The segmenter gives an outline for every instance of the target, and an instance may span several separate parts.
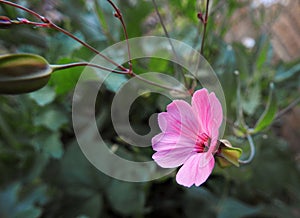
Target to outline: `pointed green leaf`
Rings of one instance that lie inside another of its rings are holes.
[[[275,76],[274,80],[277,82],[281,82],[290,78],[294,76],[295,75],[300,73],[300,64],[296,64],[296,65],[289,69],[290,70],[284,71],[280,70]]]
[[[253,133],[256,133],[263,130],[270,125],[275,117],[275,115],[277,111],[277,106],[276,99],[274,95],[274,85],[272,82],[270,85],[270,89],[269,93],[268,102],[265,110],[257,122],[253,130]]]
[[[46,60],[42,57],[37,55],[31,54],[9,54],[0,56],[0,94],[19,94],[34,91],[43,87],[46,85],[50,77],[52,70],[50,66]]]

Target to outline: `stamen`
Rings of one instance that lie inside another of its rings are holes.
[[[201,133],[198,137],[195,144],[195,151],[198,153],[203,153],[208,151],[209,147],[209,143],[208,143],[210,139],[208,135],[205,133]]]

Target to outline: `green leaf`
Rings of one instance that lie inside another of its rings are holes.
[[[63,153],[63,146],[61,141],[60,138],[59,134],[51,134],[45,141],[43,148],[44,152],[48,154],[52,157],[58,159],[62,157]]]
[[[24,187],[19,183],[13,183],[7,187],[3,190],[0,190],[0,214],[1,218],[10,218],[8,217],[17,218],[35,218],[40,217],[42,212],[41,208],[40,208],[35,205],[41,205],[47,202],[47,198],[46,193],[48,188],[44,185],[38,186],[33,188],[29,187]]]
[[[46,85],[50,77],[52,70],[50,66],[46,60],[42,57],[37,55],[31,54],[9,54],[0,56],[0,94],[19,94],[29,92],[40,89]]]
[[[243,217],[256,215],[261,210],[259,207],[255,207],[245,204],[244,203],[237,200],[231,198],[227,198],[222,201],[219,210],[217,218],[239,218]]]
[[[46,55],[47,60],[51,62],[51,63],[56,62],[62,57],[65,56],[70,56],[71,53],[76,49],[80,48],[82,44],[77,43],[71,38],[60,32],[56,33],[58,34],[52,35],[47,35],[46,40],[47,38],[47,44],[52,48],[47,51],[47,57]],[[75,33],[74,35],[78,38],[82,40],[84,40],[84,38],[81,33]]]
[[[270,46],[270,42],[267,35],[262,35],[259,40],[258,45],[257,54],[258,52],[256,59],[256,66],[257,70],[261,72],[263,68],[264,65],[269,65],[269,62],[271,58],[268,58],[269,54]]]
[[[29,96],[32,99],[40,106],[44,106],[48,104],[52,103],[56,96],[54,90],[48,86],[45,86],[45,87],[35,92],[30,93]]]
[[[43,126],[49,129],[54,132],[58,130],[59,130],[60,127],[68,122],[68,119],[64,113],[58,110],[57,110],[51,109],[53,110],[48,110],[43,113],[40,114],[34,118],[34,125],[39,126]]]
[[[104,82],[108,90],[113,91],[111,92],[116,92],[120,89],[123,84],[127,82],[128,79],[127,79],[125,75],[121,75],[112,73],[112,74],[109,75],[105,80],[105,82]]]
[[[290,78],[298,73],[300,73],[300,64],[298,64],[292,67],[292,68],[288,70],[283,72],[281,71],[275,75],[274,81],[277,82],[281,82],[285,80]]]
[[[87,159],[84,155],[77,143],[73,143],[69,145],[61,162],[60,169],[61,170],[60,175],[63,183],[68,185],[72,189],[73,187],[77,195],[78,193],[78,187],[82,189],[85,187],[93,192],[95,188],[99,190],[108,188],[107,186],[111,179],[107,176],[102,173],[93,166]],[[85,193],[89,194],[86,190]]]
[[[102,196],[98,194],[96,194],[87,200],[82,204],[80,208],[78,208],[79,211],[81,215],[85,215],[90,218],[95,218],[100,217],[102,209],[103,201]]]
[[[107,197],[110,203],[114,210],[115,210],[123,215],[135,215],[140,214],[143,212],[145,203],[145,194],[143,190],[143,186],[140,184],[136,183],[122,182],[117,180],[113,180],[113,181],[110,185],[106,191],[107,191]]]
[[[80,76],[82,71],[83,71],[84,67],[77,67],[73,68],[66,68],[68,69],[59,70],[59,72],[54,72],[51,77],[50,84],[53,85],[54,85],[56,94],[61,95],[61,94],[65,94],[70,91],[73,90]],[[60,64],[67,64],[73,62],[74,62],[74,60],[69,58],[63,58],[57,63]]]
[[[277,110],[277,104],[274,92],[274,85],[272,82],[270,85],[270,89],[269,93],[268,102],[264,112],[263,113],[257,122],[253,130],[253,133],[256,133],[263,130],[270,125],[275,117]]]
[[[54,158],[58,159],[62,157],[63,153],[63,145],[60,139],[60,134],[58,133],[54,133],[48,134],[50,133],[44,133],[46,134],[41,134],[34,138],[33,139],[32,143],[37,150],[41,150],[42,151],[46,154]]]
[[[256,110],[259,105],[261,97],[260,92],[260,87],[258,84],[251,88],[250,89],[248,93],[248,96],[242,98],[242,102],[243,112],[244,110],[247,114],[252,115],[254,114]]]

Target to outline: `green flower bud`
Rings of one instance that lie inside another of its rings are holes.
[[[6,55],[0,56],[0,94],[20,94],[34,91],[39,89],[45,86],[48,82],[50,78],[51,74],[53,70],[45,59],[37,55],[31,54],[10,54]]]

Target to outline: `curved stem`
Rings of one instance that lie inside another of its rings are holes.
[[[239,163],[243,164],[247,164],[251,162],[253,159],[255,155],[256,149],[255,151],[255,146],[251,135],[248,133],[247,132],[247,137],[250,147],[250,154],[248,159],[244,160],[239,160]]]

